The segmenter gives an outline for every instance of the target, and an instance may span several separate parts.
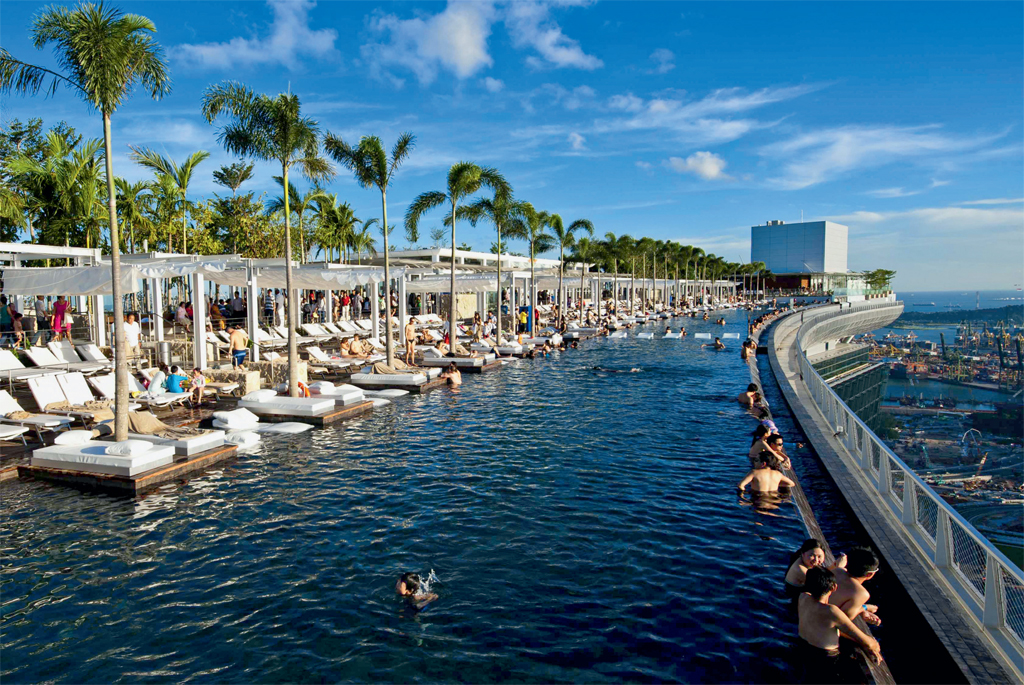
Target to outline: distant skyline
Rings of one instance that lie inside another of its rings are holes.
[[[153,19],[169,63],[174,91],[160,103],[136,96],[114,117],[115,172],[134,181],[150,174],[128,159],[128,144],[151,147],[178,160],[199,148],[212,152],[193,183],[196,197],[224,193],[212,180],[212,171],[232,161],[199,113],[202,91],[228,78],[272,94],[291,89],[323,128],[354,142],[362,135],[380,135],[389,146],[403,130],[417,135],[417,147],[389,193],[389,209],[399,220],[415,194],[443,187],[447,166],[465,158],[503,171],[520,198],[566,219],[590,218],[601,237],[608,231],[694,244],[734,262],[750,260],[750,227],[775,218],[790,222],[826,219],[850,226],[849,267],[854,270],[895,269],[897,290],[1012,289],[1024,283],[1024,6],[1020,3],[596,3],[582,0],[452,3],[324,2],[273,0],[265,2],[110,2]],[[49,98],[3,97],[2,121],[40,116],[48,127],[64,119],[88,137],[101,137],[101,122],[68,90]],[[4,0],[0,44],[21,60],[53,67],[52,54],[33,48],[27,34],[33,16],[50,3]],[[341,170],[329,188],[366,220],[379,214],[379,197]],[[494,238],[491,226],[461,227],[457,239],[486,252]],[[269,164],[243,190],[277,194]],[[420,228],[422,237],[443,220],[439,211]]]

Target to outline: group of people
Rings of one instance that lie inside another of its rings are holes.
[[[48,307],[44,295],[37,296],[33,304],[33,310],[28,317],[18,310],[15,300],[0,293],[0,346],[25,347],[32,345],[40,346],[52,340],[57,341],[68,338],[73,320],[71,301],[61,295],[57,296],[52,307]],[[34,332],[33,340],[28,340]]]
[[[146,386],[147,392],[151,395],[155,396],[166,393],[174,394],[191,393],[194,404],[198,406],[202,404],[203,396],[206,388],[207,380],[199,368],[193,368],[189,376],[177,365],[169,366],[163,363],[159,363],[158,368]],[[143,382],[147,383],[144,378]]]
[[[860,647],[871,661],[879,664],[881,656],[878,641],[853,623],[859,615],[870,625],[880,625],[877,606],[869,603],[870,593],[864,585],[878,572],[879,560],[873,551],[865,547],[858,547],[838,556],[832,565],[826,566],[825,545],[818,540],[809,538],[791,555],[784,579],[785,593],[795,601],[798,624],[798,648],[806,682],[837,682],[860,681],[860,670],[853,661],[840,655],[840,636],[847,637]],[[737,485],[741,493],[749,486],[753,493],[770,493],[795,486],[795,482],[783,472],[793,467],[760,387],[751,382],[737,397],[737,402],[758,419],[748,454],[749,471]],[[740,355],[744,361],[757,352],[754,340],[746,340]],[[778,316],[772,312],[765,322]]]

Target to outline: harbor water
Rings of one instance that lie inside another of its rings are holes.
[[[115,498],[42,483],[16,481],[2,484],[1,677],[5,682],[497,681],[793,681],[796,626],[780,590],[788,553],[806,537],[797,509],[787,500],[754,502],[734,489],[745,473],[752,421],[732,399],[750,379],[733,340],[727,353],[702,350],[696,340],[661,339],[662,323],[654,340],[594,340],[546,359],[513,362],[500,372],[466,379],[464,387],[405,398],[341,427],[267,439],[254,453],[139,499]],[[417,614],[394,595],[400,572],[434,570],[438,600]],[[744,332],[746,313],[727,313],[727,327],[685,319],[690,332]]]

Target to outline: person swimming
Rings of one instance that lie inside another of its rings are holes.
[[[726,346],[721,342],[720,338],[716,337],[713,344],[702,344],[700,348],[710,347],[716,351],[725,350]]]
[[[405,599],[410,606],[417,610],[421,610],[430,603],[438,599],[438,594],[427,592],[423,586],[420,576],[417,573],[407,572],[401,575],[396,584],[396,590],[397,594]]]
[[[638,367],[634,367],[628,370],[617,369],[613,369],[597,366],[592,368],[595,371],[599,371],[609,373],[638,373],[642,370]]]
[[[804,541],[798,549],[790,555],[790,564],[785,577],[786,594],[795,595],[803,590],[807,572],[813,568],[823,566],[825,561],[824,545],[819,540],[812,538]],[[830,568],[846,568],[846,554],[840,554],[836,561]]]

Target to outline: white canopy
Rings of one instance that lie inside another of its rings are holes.
[[[455,282],[455,289],[460,293],[493,292],[497,291],[497,277],[492,275],[456,275]],[[450,276],[423,278],[410,281],[406,283],[406,291],[412,293],[449,292],[451,285]],[[510,285],[510,279],[503,279],[506,285]]]
[[[5,292],[24,295],[67,296],[112,295],[112,279],[109,265],[87,266],[7,269],[0,271],[0,277]],[[135,266],[121,265],[121,292],[128,293],[136,291],[136,280],[140,276]]]

